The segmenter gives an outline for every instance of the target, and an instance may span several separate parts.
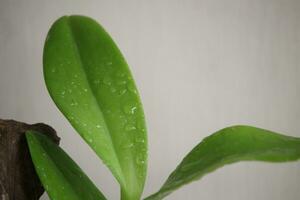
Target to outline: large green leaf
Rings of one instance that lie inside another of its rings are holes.
[[[122,189],[122,199],[138,200],[140,198],[144,185],[146,174],[147,150],[147,142],[143,110],[137,90],[131,74],[125,61],[119,50],[111,38],[99,24],[93,20],[89,18],[81,16],[70,16],[58,19],[53,25],[49,31],[44,50],[44,74],[47,87],[52,98],[58,107],[76,130],[110,169],[120,184]]]
[[[293,161],[300,158],[300,139],[298,138],[282,135],[266,130],[248,126],[234,126],[232,127],[226,128],[219,131],[206,138],[193,149],[183,160],[179,165],[171,174],[167,180],[158,192],[145,199],[148,200],[158,200],[162,199],[169,194],[180,187],[188,183],[199,179],[208,173],[213,171],[225,165],[240,161],[252,161],[250,160],[273,162],[280,162]]]
[[[53,200],[104,200],[106,199],[103,195],[82,171],[77,165],[59,146],[55,144],[46,136],[35,131],[27,131],[26,136],[32,159],[37,173],[43,185],[49,196]]]

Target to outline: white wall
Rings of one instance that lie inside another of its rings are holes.
[[[0,118],[11,118],[29,123],[44,122],[53,126],[58,132],[62,139],[61,145],[79,164],[95,182],[109,199],[115,200],[119,198],[119,189],[113,177],[71,127],[48,96],[42,76],[42,54],[43,42],[49,27],[60,15],[81,14],[93,17],[103,25],[116,41],[131,67],[141,94],[147,119],[149,135],[149,176],[145,190],[145,196],[157,190],[186,153],[204,137],[225,126],[236,124],[248,124],[295,136],[300,136],[300,11],[300,0],[171,0],[133,0],[127,1],[105,0],[47,0],[0,0]],[[199,181],[184,187],[167,198],[171,200],[221,199],[226,200],[294,200],[300,198],[300,162],[287,164],[269,164],[252,162],[238,164],[225,167]],[[42,199],[47,200],[46,194]]]

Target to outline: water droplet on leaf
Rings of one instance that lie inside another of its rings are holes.
[[[127,86],[128,90],[133,93],[137,93],[137,91],[135,87],[132,83],[128,83]]]
[[[142,138],[136,138],[135,142],[136,141],[138,143],[145,143],[145,140]]]
[[[137,157],[136,162],[138,165],[142,165],[145,164],[145,160],[141,157]]]
[[[78,104],[73,98],[71,101],[71,104],[69,105],[73,106],[77,106]]]
[[[125,114],[134,114],[137,108],[138,107],[129,104],[125,104],[123,107],[123,110]]]
[[[118,71],[116,74],[117,77],[124,77],[125,75],[126,74],[121,71]]]
[[[116,84],[119,85],[124,85],[128,82],[125,80],[120,79],[116,81]]]
[[[135,145],[132,143],[128,144],[127,144],[123,146],[123,148],[127,149],[130,148],[131,148]]]
[[[106,76],[105,78],[104,76],[103,83],[106,85],[111,85],[112,83],[110,77]]]
[[[102,127],[100,126],[102,125],[98,124],[97,123],[96,128],[100,129]]]
[[[125,130],[128,131],[136,130],[136,127],[135,126],[131,124],[127,124],[125,127]]]
[[[121,96],[121,95],[125,94],[127,90],[126,89],[123,89],[119,90],[118,94]]]

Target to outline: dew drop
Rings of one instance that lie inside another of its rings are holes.
[[[125,130],[128,131],[136,130],[136,127],[135,126],[131,124],[127,124],[125,127]]]
[[[144,153],[147,153],[147,148],[141,148],[140,151]]]
[[[145,131],[145,126],[143,120],[138,120],[137,123],[137,128],[142,131]]]
[[[108,76],[103,79],[103,83],[106,85],[111,85],[111,80]]]
[[[110,61],[106,63],[108,66],[112,65],[112,62]]]
[[[96,128],[100,129],[102,127],[100,126],[102,125],[98,124],[97,123]]]
[[[127,144],[123,146],[124,149],[128,149],[133,147],[135,145],[132,143],[128,144]]]
[[[136,106],[133,106],[129,104],[127,104],[123,106],[123,110],[125,114],[134,114],[137,108]]]
[[[127,89],[124,88],[124,89],[119,90],[118,93],[120,96],[121,96],[127,92]]]
[[[62,92],[61,93],[61,98],[65,98],[65,91],[64,91]]]
[[[74,120],[74,117],[73,116],[69,116],[70,121],[71,120]]]
[[[142,138],[137,138],[134,140],[138,143],[145,143],[145,140]]]
[[[116,81],[116,84],[119,85],[124,85],[128,82],[125,80],[120,79]]]
[[[116,74],[117,77],[124,77],[125,75],[126,74],[121,71],[118,71]]]
[[[83,91],[86,92],[89,90],[86,88],[84,88]]]
[[[71,104],[69,105],[73,106],[77,106],[78,104],[73,98],[71,101]]]
[[[127,84],[127,86],[128,90],[132,92],[133,93],[137,93],[135,86],[131,83]]]
[[[52,68],[51,71],[53,73],[55,73],[57,71],[56,68]]]
[[[139,157],[137,157],[136,162],[138,165],[142,165],[145,164],[145,160],[143,158]]]

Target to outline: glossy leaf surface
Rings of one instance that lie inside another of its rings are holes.
[[[143,110],[137,90],[131,74],[125,61],[119,50],[111,38],[99,24],[93,20],[89,18],[81,16],[71,16],[67,17],[63,17],[56,21],[49,31],[44,50],[44,74],[47,87],[52,98],[58,107],[76,130],[110,169],[122,187],[122,199],[138,200],[142,192],[146,175],[147,149],[147,142]]]
[[[206,138],[191,151],[171,174],[160,190],[146,199],[147,200],[159,200],[166,196],[180,187],[188,183],[199,179],[208,173],[213,171],[225,165],[240,161],[256,161],[279,162],[293,161],[300,158],[300,139],[294,137],[286,136],[262,129],[248,126],[234,126],[232,127],[226,128],[219,131]]]
[[[53,200],[84,200],[104,200],[106,199],[103,195],[82,171],[77,165],[59,146],[54,143],[46,136],[39,133],[35,131],[27,131],[26,134],[27,141],[30,151],[31,157],[35,167],[37,173],[43,185],[49,196]]]

